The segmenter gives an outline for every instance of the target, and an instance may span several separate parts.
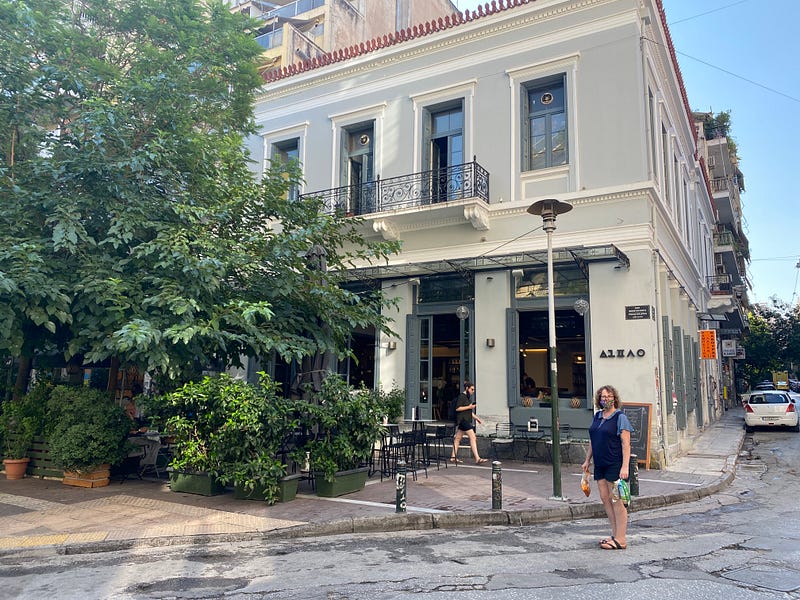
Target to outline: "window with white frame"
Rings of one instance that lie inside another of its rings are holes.
[[[299,162],[299,138],[292,138],[273,143],[271,151],[271,159],[282,165],[286,165]],[[288,199],[294,201],[298,199],[299,195],[299,187],[294,183],[288,190]]]
[[[669,138],[667,128],[662,124],[661,130],[662,152],[663,178],[664,183],[662,187],[663,201],[667,206],[672,207],[671,199],[670,182],[669,170],[670,166],[669,155]]]
[[[524,83],[521,90],[522,124],[522,171],[529,171],[564,165],[568,163],[568,139],[566,101],[566,74],[558,75]]]

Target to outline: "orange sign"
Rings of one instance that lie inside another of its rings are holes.
[[[699,330],[700,340],[700,359],[717,359],[717,347],[716,334],[715,330]]]

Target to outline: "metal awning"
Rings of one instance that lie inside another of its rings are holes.
[[[355,279],[389,279],[406,277],[520,268],[547,268],[547,249],[533,251],[502,255],[488,255],[468,258],[444,259],[434,261],[401,263],[357,268],[350,271],[350,278]],[[584,246],[553,249],[553,262],[554,268],[561,266],[578,266],[588,278],[588,262],[617,262],[619,267],[628,269],[630,265],[629,258],[613,244],[588,247]]]

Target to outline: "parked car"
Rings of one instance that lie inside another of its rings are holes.
[[[779,426],[788,427],[796,431],[800,431],[800,422],[795,404],[790,397],[788,392],[777,390],[752,391],[744,406],[745,422],[746,429],[749,433],[756,427],[774,427]]]
[[[772,381],[765,380],[756,384],[753,389],[756,390],[775,390],[776,388]]]

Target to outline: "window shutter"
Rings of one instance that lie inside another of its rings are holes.
[[[520,375],[519,352],[519,337],[518,333],[519,319],[519,314],[516,309],[510,308],[506,309],[507,321],[506,327],[507,339],[507,389],[508,407],[514,407],[520,405]]]
[[[530,170],[530,134],[529,115],[530,111],[529,100],[529,96],[527,88],[524,85],[520,87],[520,134],[521,144],[520,151],[521,163],[520,167],[522,172]]]

